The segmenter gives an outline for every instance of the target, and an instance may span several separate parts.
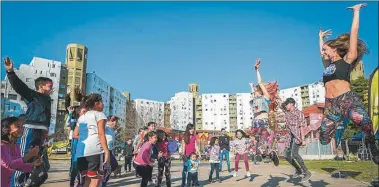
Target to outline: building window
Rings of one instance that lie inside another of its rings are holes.
[[[39,71],[35,70],[35,74],[37,74],[37,72]]]
[[[26,82],[31,82],[31,78],[26,78]]]
[[[74,60],[75,48],[71,47],[68,52],[69,59],[70,61]]]
[[[42,71],[40,71],[41,76],[42,75]]]
[[[50,73],[51,78],[52,77],[56,77],[56,74],[54,73]]]
[[[52,68],[55,68],[55,64],[52,64]]]
[[[8,97],[9,100],[17,100],[17,95],[13,94],[9,94]]]

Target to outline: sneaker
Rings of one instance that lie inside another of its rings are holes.
[[[153,185],[155,183],[153,181],[149,181],[148,184],[149,185]]]
[[[304,175],[305,176],[301,179],[300,183],[306,182],[311,179],[312,175],[308,170]]]
[[[234,171],[233,176],[233,177],[237,177],[238,176],[236,171]]]
[[[211,176],[208,180],[209,183],[212,183],[212,179]]]
[[[219,172],[222,172],[222,169],[219,169]]]
[[[252,176],[251,175],[249,171],[246,173],[247,178],[248,177]]]
[[[230,169],[228,169],[228,172],[231,173],[233,171]]]
[[[221,179],[216,180],[219,182],[217,183],[222,183]]]
[[[300,172],[295,172],[295,175],[294,173],[292,178],[297,178],[301,176],[303,174]]]
[[[371,140],[369,143],[369,147],[371,152],[372,160],[376,165],[379,165],[379,152],[378,147],[375,143],[375,140]]]
[[[271,154],[271,159],[276,167],[277,166],[279,165],[279,158],[276,152],[277,151],[272,151]]]

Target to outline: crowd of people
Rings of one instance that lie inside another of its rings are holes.
[[[278,83],[263,83],[259,70],[261,61],[258,59],[255,65],[255,70],[257,75],[258,85],[250,84],[252,91],[251,107],[254,114],[254,119],[250,129],[240,129],[235,132],[235,137],[232,141],[225,128],[221,129],[223,136],[211,138],[207,153],[210,165],[209,182],[221,182],[222,161],[226,159],[227,171],[232,172],[229,159],[231,151],[235,156],[234,177],[238,176],[238,168],[239,160],[243,159],[247,177],[250,176],[248,156],[248,152],[252,150],[257,155],[261,155],[270,158],[275,167],[279,165],[278,154],[273,146],[275,135],[273,125],[269,123],[268,113],[280,108],[284,111],[288,130],[285,155],[287,161],[294,167],[296,171],[293,177],[302,177],[302,182],[308,181],[312,175],[307,168],[299,153],[299,148],[305,144],[303,130],[307,123],[302,111],[298,110],[294,99],[289,98],[283,102],[278,102],[277,91]],[[1,167],[2,176],[1,185],[5,187],[9,186],[18,187],[39,186],[46,181],[50,167],[46,151],[51,115],[51,99],[49,95],[53,87],[53,83],[51,79],[44,77],[36,78],[35,83],[35,90],[29,88],[25,83],[20,80],[13,70],[13,62],[6,56],[4,63],[8,79],[13,89],[24,98],[28,106],[25,115],[5,118],[1,122]],[[355,124],[361,127],[372,155],[372,159],[375,164],[379,164],[379,153],[373,137],[372,123],[367,113],[364,109],[360,98],[350,90],[350,72],[368,50],[363,41],[358,39],[359,17],[360,10],[365,4],[359,4],[348,8],[353,10],[353,20],[350,34],[343,34],[335,39],[324,42],[325,37],[329,36],[332,32],[320,30],[320,51],[325,69],[323,76],[326,92],[324,117],[320,130],[321,134],[320,138],[322,144],[329,144],[335,133],[337,127],[342,124],[344,118],[348,118]],[[69,138],[71,150],[70,186],[106,186],[112,171],[116,170],[119,164],[113,154],[115,137],[119,129],[116,116],[106,116],[103,111],[103,101],[100,94],[92,93],[84,97],[81,106],[72,106],[68,108],[69,113],[66,124],[71,129]],[[136,137],[127,139],[123,152],[125,157],[125,172],[131,172],[135,168],[136,177],[141,177],[141,186],[144,187],[151,183],[161,187],[164,174],[166,186],[171,187],[171,155],[176,152],[181,153],[183,162],[182,186],[199,186],[200,151],[194,124],[188,124],[181,142],[173,139],[163,130],[157,129],[156,123],[150,121],[145,127],[140,129]],[[155,166],[158,171],[157,181],[153,181],[153,172]],[[212,180],[214,172],[217,180]]]

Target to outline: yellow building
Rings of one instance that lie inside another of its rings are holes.
[[[126,98],[126,101],[129,102],[131,101],[131,96],[130,92],[124,91],[123,94]]]
[[[229,97],[229,112],[230,128],[230,132],[234,133],[238,128],[237,125],[237,98],[236,94],[230,94]]]
[[[167,128],[171,128],[171,119],[170,121],[171,114],[171,110],[170,106],[171,107],[169,103],[165,103],[164,106],[164,127]]]
[[[201,130],[202,128],[202,100],[200,95],[199,97],[199,85],[195,83],[189,85],[189,90],[192,95],[194,99],[194,119],[196,130]]]
[[[300,87],[301,89],[302,106],[302,108],[306,108],[310,106],[309,92],[309,88],[308,85],[305,85]]]
[[[87,94],[86,93],[86,76],[87,60],[87,56],[88,50],[84,45],[78,44],[69,44],[66,49],[66,63],[68,71],[67,89],[67,93],[71,94],[70,95],[71,100],[70,104],[79,104],[80,100],[79,102],[76,94],[78,91],[83,95]]]
[[[360,77],[364,77],[364,66],[363,61],[359,61],[355,68],[351,71],[350,78],[351,81],[358,79]]]

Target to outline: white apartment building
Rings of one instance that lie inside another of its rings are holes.
[[[229,131],[230,130],[229,117],[229,94],[227,93],[221,93],[217,94],[202,94],[202,120],[203,130],[221,130],[221,128],[225,128]]]
[[[163,127],[164,125],[164,102],[155,101],[143,99],[136,99],[134,100],[137,114],[137,121],[138,127],[146,126],[148,122],[156,122],[159,127]]]
[[[188,92],[180,92],[175,94],[168,103],[170,104],[171,113],[170,114],[170,122],[171,128],[178,130],[183,130],[183,132],[186,128],[187,124],[192,123],[193,125],[193,98],[192,93]]]
[[[19,69],[15,69],[15,72],[17,75],[30,89],[35,90],[35,85],[34,81],[39,77],[46,77],[52,79],[53,83],[53,90],[50,96],[52,100],[51,107],[51,122],[50,126],[49,133],[54,133],[56,128],[57,122],[62,128],[64,124],[64,118],[65,112],[64,101],[66,89],[66,84],[60,84],[61,79],[67,79],[67,70],[62,66],[61,62],[37,57],[34,57],[29,65],[21,64]],[[16,93],[10,84],[6,76],[1,89],[2,97],[7,98],[7,103],[4,104],[4,108],[1,109],[4,110],[4,115],[9,114],[8,116],[12,116],[12,112],[13,113],[21,114],[26,112],[27,106],[21,96]],[[12,105],[19,105],[20,107],[9,108]],[[58,103],[63,106],[58,107]],[[19,110],[21,111],[14,111]]]
[[[302,104],[301,91],[301,87],[299,86],[300,87],[296,87],[285,89],[280,90],[280,98],[284,101],[288,98],[292,98],[296,101],[298,109],[301,110],[302,110]]]
[[[309,89],[309,93],[310,105],[312,105],[320,103],[324,103],[325,101],[325,88],[323,82],[317,82],[308,85]]]
[[[244,129],[250,127],[252,123],[254,115],[253,115],[251,106],[250,105],[250,100],[252,99],[251,94],[252,93],[238,93],[236,94],[237,102],[237,128],[240,129]]]

